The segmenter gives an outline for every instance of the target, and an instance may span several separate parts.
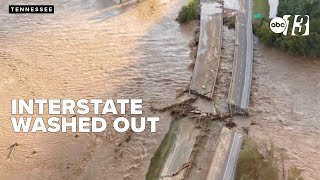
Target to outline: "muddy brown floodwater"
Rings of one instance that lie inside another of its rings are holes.
[[[303,175],[305,179],[320,180],[320,143],[319,139],[320,135],[320,77],[320,59],[307,59],[290,56],[275,49],[264,47],[256,41],[254,63],[254,68],[250,114],[250,120],[258,123],[250,128],[250,136],[257,140],[260,144],[272,142],[278,150],[283,149],[286,155],[285,164],[286,169],[293,165],[303,170]]]
[[[170,104],[175,100],[176,90],[184,88],[188,85],[191,73],[187,69],[190,62],[188,43],[193,37],[194,26],[181,26],[174,20],[184,0],[148,0],[137,2],[126,2],[122,5],[106,0],[73,0],[41,1],[41,4],[55,4],[55,14],[43,15],[17,14],[8,14],[8,5],[25,3],[32,4],[39,4],[38,0],[32,0],[24,2],[18,0],[0,1],[0,110],[0,179],[144,179],[152,156],[168,129],[171,120],[169,115],[160,115],[160,122],[157,126],[157,133],[146,132],[134,134],[123,143],[123,137],[129,135],[116,133],[110,129],[106,132],[97,134],[85,133],[76,134],[72,133],[14,133],[11,124],[11,98],[31,98],[57,99],[71,98],[76,100],[82,98],[143,98],[144,116],[150,116],[154,115],[148,110],[151,104]],[[9,151],[8,146],[18,143],[11,157],[7,158]]]

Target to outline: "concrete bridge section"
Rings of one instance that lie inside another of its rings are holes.
[[[222,39],[223,11],[221,4],[215,3],[202,3],[201,8],[201,18],[199,43],[195,65],[191,80],[190,87],[191,92],[207,97],[211,99],[213,94],[219,67],[221,50]]]
[[[201,144],[202,150],[195,156],[191,155],[195,153],[194,148],[198,146],[196,142],[201,133],[196,127],[195,121],[193,121],[188,117],[181,119],[181,123],[177,131],[175,143],[172,146],[167,158],[161,171],[159,179],[166,180],[195,179],[218,180],[233,180],[235,176],[235,171],[238,157],[242,142],[242,134],[226,128],[222,128],[218,123],[210,126],[210,132],[206,132],[208,137],[208,141]],[[217,3],[201,2],[201,19],[199,43],[196,61],[190,84],[190,92],[212,99],[215,88],[220,62],[222,42],[223,8],[221,4]],[[232,74],[232,79],[227,100],[231,113],[236,112],[248,112],[253,59],[253,40],[251,20],[252,14],[252,0],[239,0],[240,7],[236,17],[236,44]],[[195,167],[189,167],[188,162],[196,160]],[[213,101],[206,101],[212,105]]]
[[[235,177],[236,166],[243,139],[241,133],[236,132],[228,129],[224,127],[221,131],[218,143],[217,144],[214,156],[213,156],[210,168],[206,180],[233,180]]]
[[[252,0],[239,0],[240,4],[240,10],[236,16],[236,22],[235,26],[236,32],[236,49],[235,49],[232,79],[230,86],[228,98],[229,109],[232,114],[238,114],[236,113],[246,114],[248,113],[249,101],[250,95],[252,74],[253,56],[253,44],[252,21]]]

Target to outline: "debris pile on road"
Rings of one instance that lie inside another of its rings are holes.
[[[192,106],[192,103],[196,101],[198,99],[195,97],[191,97],[181,102],[174,104],[173,104],[169,106],[158,109],[153,107],[149,108],[153,111],[156,111],[161,112],[170,111],[171,115],[176,119],[183,118],[181,117],[186,117],[190,112],[196,109],[196,107]]]

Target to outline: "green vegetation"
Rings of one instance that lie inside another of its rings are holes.
[[[176,140],[176,135],[180,120],[173,120],[170,125],[170,128],[168,132],[164,138],[160,145],[156,151],[152,159],[151,160],[149,168],[146,176],[146,180],[150,180],[159,179],[162,168],[164,165],[166,159],[172,146]]]
[[[187,23],[193,20],[199,19],[200,17],[200,0],[189,0],[187,4],[182,7],[178,14],[178,16],[176,20],[181,23]]]
[[[262,18],[268,18],[269,16],[269,5],[268,0],[255,0],[254,3],[254,15],[257,14],[262,14]]]
[[[281,179],[279,176],[279,173],[277,167],[277,160],[275,156],[275,148],[272,143],[270,148],[266,148],[266,155],[264,156],[260,153],[256,144],[252,141],[246,139],[240,152],[239,158],[237,164],[236,180],[278,180],[282,179],[291,180],[304,180],[301,175],[302,174],[302,170],[296,167],[292,167],[288,170],[287,175],[286,179],[284,173]]]
[[[290,36],[292,35],[285,36],[282,34],[277,34],[272,32],[269,27],[270,19],[266,18],[262,20],[260,24],[254,26],[254,32],[260,39],[264,44],[271,46],[276,47],[288,52],[289,54],[296,55],[314,57],[320,57],[320,4],[320,0],[280,0],[279,3],[277,16],[281,17],[284,15],[310,15],[310,34],[307,36]],[[292,24],[294,16],[291,16],[288,31],[288,33],[292,31]],[[260,2],[264,0],[256,0],[256,5],[256,6],[260,5],[257,2]],[[258,11],[258,7],[254,8]]]
[[[275,163],[273,159],[273,156],[268,157],[265,159],[259,152],[257,147],[255,143],[248,140],[247,139],[244,143],[243,149],[241,150],[240,155],[237,166],[237,172],[236,179],[239,180],[279,180],[277,169],[275,165]]]
[[[289,169],[288,172],[288,176],[287,180],[303,180],[303,178],[301,176],[302,170],[299,169],[295,167],[293,167]]]

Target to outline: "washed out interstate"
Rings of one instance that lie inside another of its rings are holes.
[[[210,145],[215,146],[221,127],[226,125],[227,117],[222,118],[210,117],[204,124],[198,118],[198,110],[223,112],[227,110],[226,101],[230,84],[235,46],[235,30],[224,25],[221,34],[222,47],[219,68],[217,67],[216,87],[212,95],[212,101],[194,95],[190,97],[186,90],[189,85],[197,49],[197,39],[200,34],[193,32],[199,27],[198,22],[180,26],[175,20],[180,7],[187,2],[183,0],[163,0],[125,1],[121,3],[104,0],[75,1],[59,0],[54,2],[55,8],[55,15],[34,16],[24,15],[14,16],[6,13],[9,4],[19,4],[19,0],[11,0],[6,2],[0,2],[0,89],[0,179],[76,179],[145,179],[148,172],[153,171],[163,165],[156,163],[149,167],[151,161],[167,147],[158,147],[174,140],[170,133],[179,133],[188,137],[177,139],[183,144],[189,145],[188,136],[198,144],[196,148],[202,150],[197,156],[196,168],[189,170],[189,179],[205,178],[206,174],[198,171],[209,171],[209,167],[203,166],[211,163],[213,152],[207,150]],[[265,47],[254,38],[254,57],[249,118],[242,121],[241,117],[235,119],[237,131],[249,127],[249,137],[260,142],[261,147],[271,142],[280,150],[286,152],[285,168],[296,166],[302,169],[304,178],[316,180],[319,178],[320,160],[318,136],[320,138],[319,113],[320,60],[293,57],[277,50]],[[11,126],[11,109],[10,104],[12,98],[74,99],[87,98],[143,98],[143,113],[147,116],[160,116],[156,134],[145,131],[141,133],[118,133],[109,128],[102,133],[14,133]],[[169,167],[183,167],[189,163],[182,158],[176,161],[171,154],[172,162],[158,175],[171,177],[172,173]],[[186,118],[193,118],[180,111],[181,107],[195,114],[194,121],[185,121]],[[226,6],[234,6],[230,9],[239,9],[235,1],[226,1]],[[198,139],[197,133],[206,134],[206,139]],[[192,155],[195,149],[185,149]],[[37,4],[39,1],[31,0],[29,4]],[[181,115],[185,116],[179,121],[174,120]],[[43,4],[52,4],[52,1],[42,1]],[[193,104],[199,109],[194,109]],[[13,145],[15,149],[11,151]]]

